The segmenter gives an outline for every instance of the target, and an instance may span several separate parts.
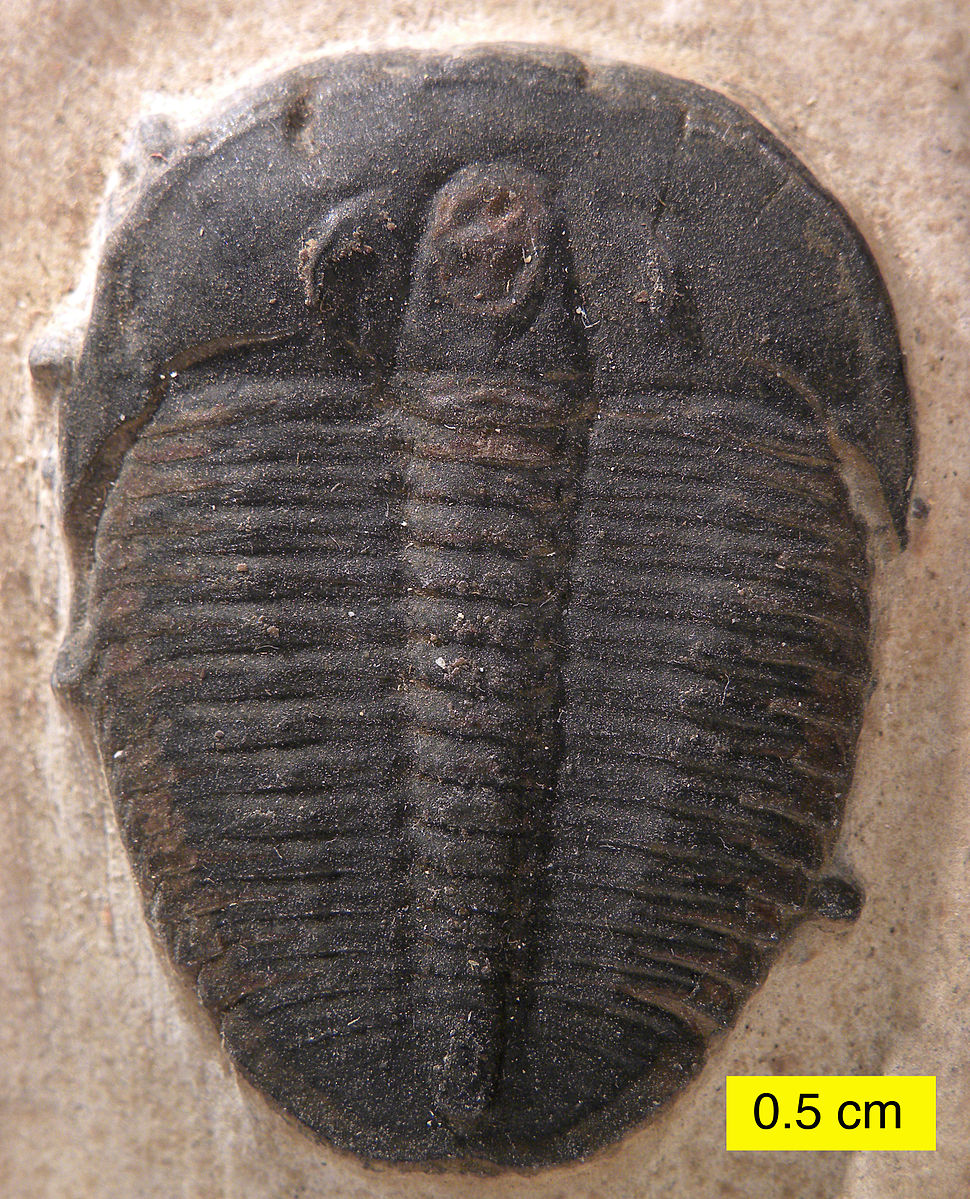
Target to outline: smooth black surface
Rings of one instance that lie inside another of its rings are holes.
[[[369,1158],[537,1166],[586,1154],[651,1114],[698,1070],[710,1035],[730,1024],[793,922],[810,911],[846,918],[856,892],[820,875],[838,829],[867,684],[869,564],[829,435],[846,440],[873,464],[900,534],[913,462],[907,398],[891,310],[866,248],[845,215],[765,129],[719,95],[654,73],[541,51],[487,49],[451,56],[361,55],[312,64],[249,96],[184,145],[143,188],[106,248],[82,361],[62,414],[64,506],[79,579],[74,636],[62,655],[59,681],[90,713],[148,915],[221,1029],[228,1051],[256,1084],[316,1133]]]

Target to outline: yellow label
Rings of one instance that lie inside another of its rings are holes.
[[[728,1076],[726,1091],[726,1146],[728,1150],[936,1150],[936,1076]]]

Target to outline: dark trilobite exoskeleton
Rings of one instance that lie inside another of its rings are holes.
[[[155,157],[115,209],[83,350],[62,405],[62,494],[77,583],[72,635],[59,660],[59,685],[89,713],[147,914],[250,1080],[316,1133],[371,1159],[541,1165],[600,1147],[657,1108],[700,1068],[710,1036],[731,1023],[791,925],[810,910],[844,914],[858,897],[824,872],[847,791],[867,683],[869,565],[861,514],[880,484],[887,526],[901,535],[912,462],[907,396],[891,311],[868,251],[842,211],[765,130],[722,97],[660,75],[541,51],[485,50],[445,58],[392,53],[316,63],[283,77]]]

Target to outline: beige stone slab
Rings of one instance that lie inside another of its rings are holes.
[[[0,569],[2,580],[0,718],[0,1193],[20,1199],[227,1199],[524,1197],[888,1199],[955,1199],[970,1192],[970,884],[970,671],[967,659],[970,588],[970,291],[967,6],[930,0],[820,1],[800,10],[785,0],[667,0],[657,3],[375,0],[365,7],[328,0],[277,0],[264,6],[230,0],[5,0],[0,12],[0,227],[3,247],[0,397]],[[847,207],[869,240],[894,298],[915,399],[920,454],[916,490],[928,506],[904,555],[881,570],[877,590],[877,684],[870,702],[840,855],[865,883],[869,898],[861,920],[845,932],[807,925],[798,933],[696,1084],[656,1121],[589,1163],[537,1175],[473,1181],[366,1169],[315,1144],[236,1078],[193,1000],[170,976],[147,932],[97,771],[47,686],[66,596],[50,486],[53,414],[27,387],[24,353],[50,312],[75,283],[108,172],[132,119],[167,95],[225,91],[276,67],[349,46],[436,46],[485,40],[539,41],[655,67],[723,90],[776,130]],[[939,1081],[939,1148],[935,1154],[727,1154],[723,1147],[723,1080],[732,1073],[936,1073]]]

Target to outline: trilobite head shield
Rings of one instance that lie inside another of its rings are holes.
[[[699,1069],[710,1036],[730,1023],[814,893],[836,911],[848,893],[820,877],[838,828],[866,688],[869,568],[841,458],[868,465],[900,536],[912,463],[907,396],[890,308],[867,249],[841,209],[769,133],[723,97],[658,74],[541,51],[484,50],[443,57],[391,53],[318,62],[279,79],[146,163],[104,250],[87,337],[62,409],[62,498],[77,580],[73,633],[61,656],[57,681],[89,714],[148,917],[252,1082],[316,1134],[364,1156],[399,1161],[538,1165],[577,1157],[613,1139],[662,1104]]]

